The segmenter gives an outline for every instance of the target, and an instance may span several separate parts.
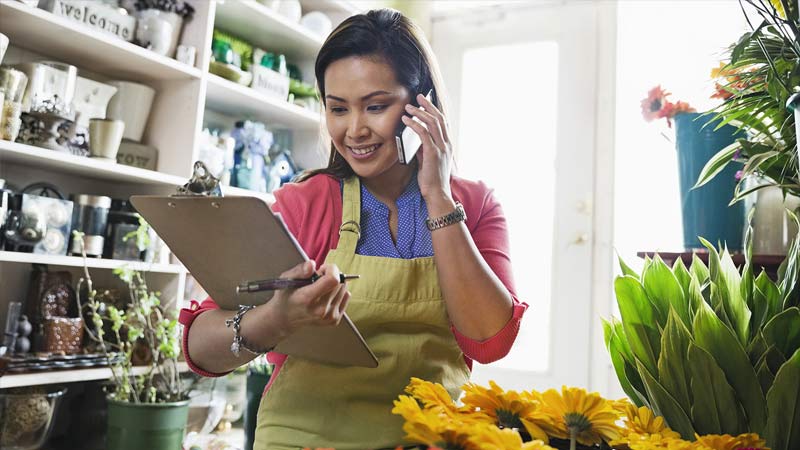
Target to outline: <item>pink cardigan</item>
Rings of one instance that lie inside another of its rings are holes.
[[[473,360],[486,364],[500,359],[508,353],[518,334],[521,318],[528,306],[517,299],[514,287],[505,218],[500,205],[492,195],[492,191],[484,183],[469,181],[454,175],[451,179],[451,189],[454,199],[462,203],[467,216],[466,224],[477,247],[484,259],[512,295],[514,303],[512,319],[494,336],[482,341],[476,341],[463,335],[451,324],[451,330],[465,356],[465,360],[471,369]],[[275,192],[276,201],[271,210],[281,214],[288,228],[294,235],[308,256],[316,261],[318,266],[323,263],[329,250],[337,247],[342,214],[342,200],[339,180],[331,176],[317,175],[304,182],[287,184]],[[191,307],[182,309],[178,320],[184,325],[183,350],[188,366],[198,374],[209,377],[225,375],[203,370],[193,363],[188,352],[188,336],[191,325],[196,317],[207,310],[220,308],[209,298],[201,303],[192,300]],[[269,361],[276,365],[270,384],[275,378],[287,355],[269,353]]]

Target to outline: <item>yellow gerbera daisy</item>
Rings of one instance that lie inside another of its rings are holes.
[[[634,405],[630,403],[623,404],[617,403],[614,407],[616,411],[621,412],[623,416],[624,427],[620,428],[620,437],[609,442],[612,446],[625,444],[629,442],[629,435],[633,434],[640,435],[658,435],[663,438],[668,439],[680,439],[680,434],[667,427],[664,421],[663,417],[657,416],[648,408],[644,406],[638,408]]]
[[[569,440],[572,435],[580,444],[589,446],[599,444],[602,440],[609,441],[616,439],[620,436],[619,428],[615,423],[619,418],[620,414],[614,410],[613,405],[596,393],[588,393],[583,389],[563,386],[561,392],[551,389],[541,394],[543,402],[540,407],[540,411],[550,416],[553,427],[543,424],[545,431],[551,436]]]
[[[540,440],[534,440],[532,441],[523,443],[521,449],[522,450],[557,450]]]
[[[422,402],[425,407],[441,407],[447,409],[455,410],[456,406],[453,401],[450,395],[447,391],[441,384],[429,382],[412,376],[410,383],[405,389],[406,392]]]
[[[736,436],[727,435],[708,435],[702,436],[696,435],[696,439],[694,449],[699,450],[737,450],[741,448],[755,448],[763,450],[769,450],[766,446],[765,440],[760,438],[758,434],[752,433],[749,433]]]
[[[490,389],[469,382],[462,388],[465,394],[462,400],[465,406],[482,412],[487,415],[492,422],[501,428],[524,429],[532,438],[548,442],[549,438],[547,434],[542,428],[540,424],[547,421],[549,417],[537,411],[541,402],[533,394],[526,392],[521,393],[513,390],[505,391],[497,385],[494,381],[490,381]]]
[[[484,427],[493,426],[487,423],[471,421],[467,416],[463,421],[447,415],[439,408],[423,409],[414,397],[406,396],[400,396],[394,403],[392,413],[400,415],[405,419],[403,430],[406,434],[405,439],[411,442],[455,450],[480,450],[474,436],[478,436]]]
[[[615,448],[626,448],[632,450],[693,450],[691,442],[685,441],[679,437],[665,436],[659,433],[647,434],[640,434],[636,432],[630,432],[626,438],[613,441],[609,444]]]

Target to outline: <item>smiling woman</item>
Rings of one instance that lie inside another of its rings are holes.
[[[383,9],[350,17],[331,33],[319,53],[315,69],[331,141],[329,167],[308,173],[299,181],[276,191],[274,207],[312,261],[284,273],[281,277],[306,278],[320,265],[320,280],[302,288],[278,291],[266,304],[239,313],[219,310],[211,299],[183,313],[185,353],[192,369],[212,377],[236,368],[303,327],[338,324],[346,311],[379,361],[378,368],[332,366],[272,352],[269,359],[277,365],[259,411],[254,449],[282,449],[309,447],[333,447],[338,449],[391,448],[404,444],[401,418],[392,415],[390,405],[413,377],[439,383],[455,398],[469,377],[473,359],[485,364],[506,356],[516,337],[526,305],[515,298],[505,221],[502,209],[487,186],[452,175],[453,150],[441,98],[425,99],[419,92],[445,92],[432,51],[417,27],[398,11]],[[410,164],[400,164],[394,137],[401,123],[418,135],[422,144]],[[223,323],[234,315],[240,322],[240,340],[254,355],[230,354],[231,335]],[[338,282],[340,270],[362,276],[352,285]]]

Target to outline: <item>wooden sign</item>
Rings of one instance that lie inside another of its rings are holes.
[[[127,41],[133,41],[137,18],[121,13],[116,9],[101,2],[90,0],[47,0],[44,5],[45,9],[55,14],[90,26],[114,35]]]

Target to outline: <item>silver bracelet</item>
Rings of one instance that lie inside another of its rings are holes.
[[[226,319],[225,324],[229,328],[233,325],[234,335],[233,342],[230,348],[233,354],[238,357],[240,353],[240,349],[243,348],[249,352],[257,356],[271,351],[274,347],[263,350],[250,348],[241,334],[241,320],[245,314],[256,307],[255,305],[240,305],[236,314],[231,319]]]
[[[446,215],[431,219],[432,218],[427,218],[425,221],[427,228],[431,231],[451,225],[462,221],[466,221],[467,217],[462,204],[460,202],[456,202],[456,207],[454,211]]]

